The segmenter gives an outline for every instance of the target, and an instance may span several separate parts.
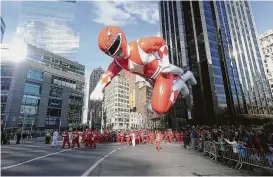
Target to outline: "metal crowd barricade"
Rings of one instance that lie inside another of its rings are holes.
[[[238,149],[240,161],[242,164],[264,168],[273,170],[272,166],[273,158],[273,152],[270,152],[266,153],[263,151],[252,148],[246,148],[238,146]]]
[[[213,142],[205,141],[204,143],[204,147],[202,155],[210,154],[209,155],[210,159],[214,161],[219,157],[227,160],[235,162],[236,164],[235,168],[241,169],[243,165],[255,166],[261,168],[270,169],[268,170],[273,170],[273,146],[269,146],[269,150],[270,151],[266,152],[252,148],[246,148],[245,146],[237,144],[238,145],[224,145],[224,149],[219,148],[222,147]]]
[[[217,153],[216,144],[213,142],[205,141],[204,144],[204,149],[202,155],[210,154],[208,155],[212,158],[209,158],[214,161],[217,159]]]
[[[235,168],[239,167],[239,170],[242,166],[242,162],[241,164],[237,148],[236,146],[229,145],[225,145],[225,149],[223,153],[223,158],[228,160],[233,161],[236,163],[237,163],[235,167]]]

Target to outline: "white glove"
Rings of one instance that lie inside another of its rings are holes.
[[[95,101],[102,101],[103,99],[104,94],[103,93],[101,89],[93,89],[95,90],[91,93],[90,98],[90,100]]]

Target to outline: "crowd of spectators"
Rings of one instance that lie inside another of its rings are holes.
[[[246,159],[249,163],[253,163],[255,164],[264,161],[265,166],[272,168],[273,166],[273,129],[266,129],[262,126],[253,125],[249,126],[240,125],[234,126],[203,126],[189,127],[184,130],[184,137],[183,139],[185,148],[188,144],[193,149],[204,151],[204,142],[212,142],[217,145],[217,152],[215,152],[220,158],[218,159],[222,159],[223,154],[227,152],[229,147],[233,153],[231,158],[240,157]]]

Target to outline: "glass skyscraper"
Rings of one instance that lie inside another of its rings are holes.
[[[185,116],[189,118],[193,117],[195,123],[205,123],[209,124],[234,122],[238,117],[243,116],[249,117],[254,115],[265,116],[273,114],[272,101],[272,97],[270,93],[270,88],[264,70],[258,42],[256,29],[249,1],[163,1],[159,2],[161,29],[161,34],[166,40],[169,46],[170,62],[184,69],[193,71],[196,76],[198,84],[191,87],[191,95],[186,100],[180,99],[171,112],[175,118],[180,111]]]
[[[4,37],[5,29],[6,27],[2,17],[0,17],[1,19],[1,44],[2,42]]]
[[[21,3],[21,11],[19,20],[19,24],[17,30],[16,40],[23,41],[27,43],[51,52],[53,53],[73,60],[77,58],[79,46],[79,40],[80,22],[75,20],[76,2],[74,1],[64,1],[42,2],[32,2],[34,1],[26,2]]]

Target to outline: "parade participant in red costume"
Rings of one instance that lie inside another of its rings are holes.
[[[91,140],[90,141],[91,135],[91,133],[88,128],[86,128],[85,135],[84,144],[85,148],[88,148]]]
[[[120,132],[118,130],[117,137],[117,142],[120,143],[121,143],[121,141]]]
[[[156,135],[156,148],[158,151],[159,153],[160,149],[160,146],[161,136],[159,132],[157,132]]]
[[[144,144],[144,132],[142,130],[140,137],[140,143]]]
[[[130,145],[130,142],[131,138],[129,133],[127,133],[126,138],[127,145]]]
[[[176,135],[176,140],[177,142],[181,142],[181,136],[180,132],[177,132]]]
[[[121,145],[124,145],[124,132],[122,131],[120,135],[120,141]]]
[[[76,130],[75,129],[72,133],[72,147],[73,149],[76,143],[79,149],[80,148],[79,139],[79,132]]]
[[[94,132],[92,132],[91,137],[91,148],[96,149],[96,133]]]
[[[151,144],[153,144],[155,137],[154,131],[151,135]]]
[[[196,81],[192,73],[188,70],[184,75],[184,71],[180,68],[169,63],[168,52],[168,48],[164,39],[159,37],[155,37],[141,38],[128,44],[125,35],[121,29],[115,26],[107,26],[99,32],[98,41],[98,46],[107,55],[112,57],[114,61],[110,65],[107,70],[102,76],[94,90],[90,95],[90,99],[94,101],[101,101],[103,98],[103,91],[106,86],[110,84],[111,80],[123,69],[147,79],[153,87],[151,102],[147,104],[147,108],[151,111],[155,112],[160,115],[166,113],[175,102],[178,96],[179,92],[181,92],[183,96],[187,96],[189,92],[186,82],[190,80],[190,84],[195,85]]]
[[[136,138],[135,142],[136,140],[136,144],[137,146],[140,142],[140,136],[138,131],[136,135]]]
[[[173,133],[171,131],[169,134],[169,142],[172,143],[173,141]]]
[[[62,133],[63,141],[62,148],[66,147],[65,146],[65,144],[69,144],[68,145],[70,149],[69,135],[69,133],[67,129],[64,133],[63,135]]]

